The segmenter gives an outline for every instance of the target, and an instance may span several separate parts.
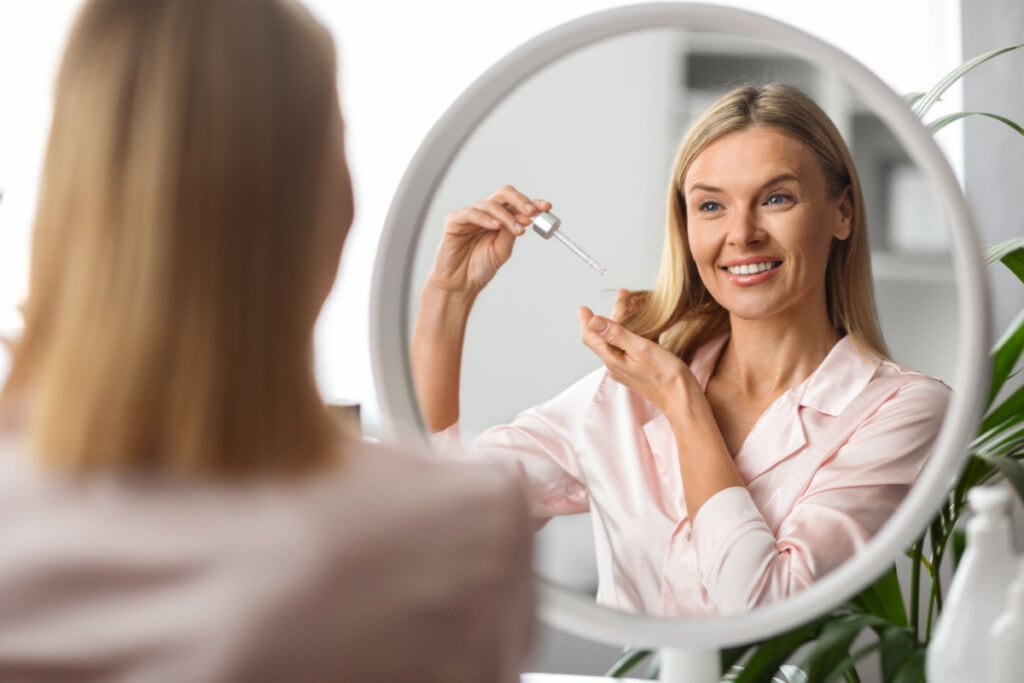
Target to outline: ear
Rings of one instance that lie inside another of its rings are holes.
[[[851,235],[854,216],[854,210],[850,185],[843,190],[843,191],[836,204],[836,210],[838,215],[838,219],[833,232],[833,236],[839,240],[846,240]]]

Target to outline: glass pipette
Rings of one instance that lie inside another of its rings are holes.
[[[606,269],[560,230],[561,223],[560,219],[550,212],[543,212],[534,217],[532,224],[533,230],[547,240],[553,237],[560,242],[592,268],[602,275],[606,273]]]

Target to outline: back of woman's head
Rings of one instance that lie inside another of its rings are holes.
[[[58,77],[53,120],[40,190],[24,330],[3,395],[5,407],[26,405],[31,447],[47,464],[69,471],[144,467],[194,474],[224,474],[306,469],[331,457],[332,425],[317,394],[312,365],[312,328],[330,280],[317,213],[324,161],[337,119],[335,54],[330,36],[301,5],[285,0],[93,0],[86,3],[73,28]]]
[[[715,102],[691,125],[678,151],[669,185],[666,233],[661,268],[648,304],[626,323],[641,335],[661,339],[662,344],[687,359],[699,345],[728,330],[728,313],[716,303],[702,283],[688,245],[684,182],[692,163],[710,144],[727,135],[760,125],[776,129],[805,146],[819,163],[829,200],[836,200],[848,190],[853,213],[850,237],[833,242],[826,274],[826,304],[831,323],[839,332],[851,334],[862,343],[884,356],[885,350],[874,303],[865,204],[852,156],[834,123],[812,99],[798,89],[782,83],[748,85],[731,90]]]

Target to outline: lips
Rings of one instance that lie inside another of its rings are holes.
[[[730,274],[737,275],[753,275],[774,269],[781,265],[781,261],[762,261],[764,262],[751,263],[728,266],[725,268]]]
[[[744,259],[738,259],[729,262],[720,268],[727,273],[730,281],[736,284],[746,286],[759,284],[770,279],[778,272],[778,268],[782,265],[782,261],[768,257],[755,257]]]

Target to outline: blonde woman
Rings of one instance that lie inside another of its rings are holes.
[[[531,621],[529,518],[513,481],[496,468],[429,464],[390,448],[370,446],[332,421],[317,391],[311,347],[315,320],[332,284],[353,209],[336,88],[335,52],[329,34],[300,3],[282,0],[89,0],[80,10],[61,65],[36,222],[25,323],[0,406],[0,679],[23,681],[399,681],[516,680]]]
[[[621,292],[611,319],[580,309],[581,337],[603,365],[556,397],[479,436],[471,449],[499,455],[523,474],[537,518],[588,511],[593,514],[601,603],[626,610],[666,616],[736,614],[800,591],[855,553],[882,525],[915,480],[934,443],[950,392],[941,382],[888,361],[873,302],[864,203],[852,159],[835,126],[812,100],[791,86],[744,86],[723,96],[691,127],[676,158],[668,192],[667,227],[661,269],[651,292]],[[441,444],[458,440],[458,371],[465,324],[475,296],[511,255],[512,245],[536,213],[552,206],[507,186],[485,200],[449,215],[434,267],[423,290],[413,346],[413,367],[425,420]]]

